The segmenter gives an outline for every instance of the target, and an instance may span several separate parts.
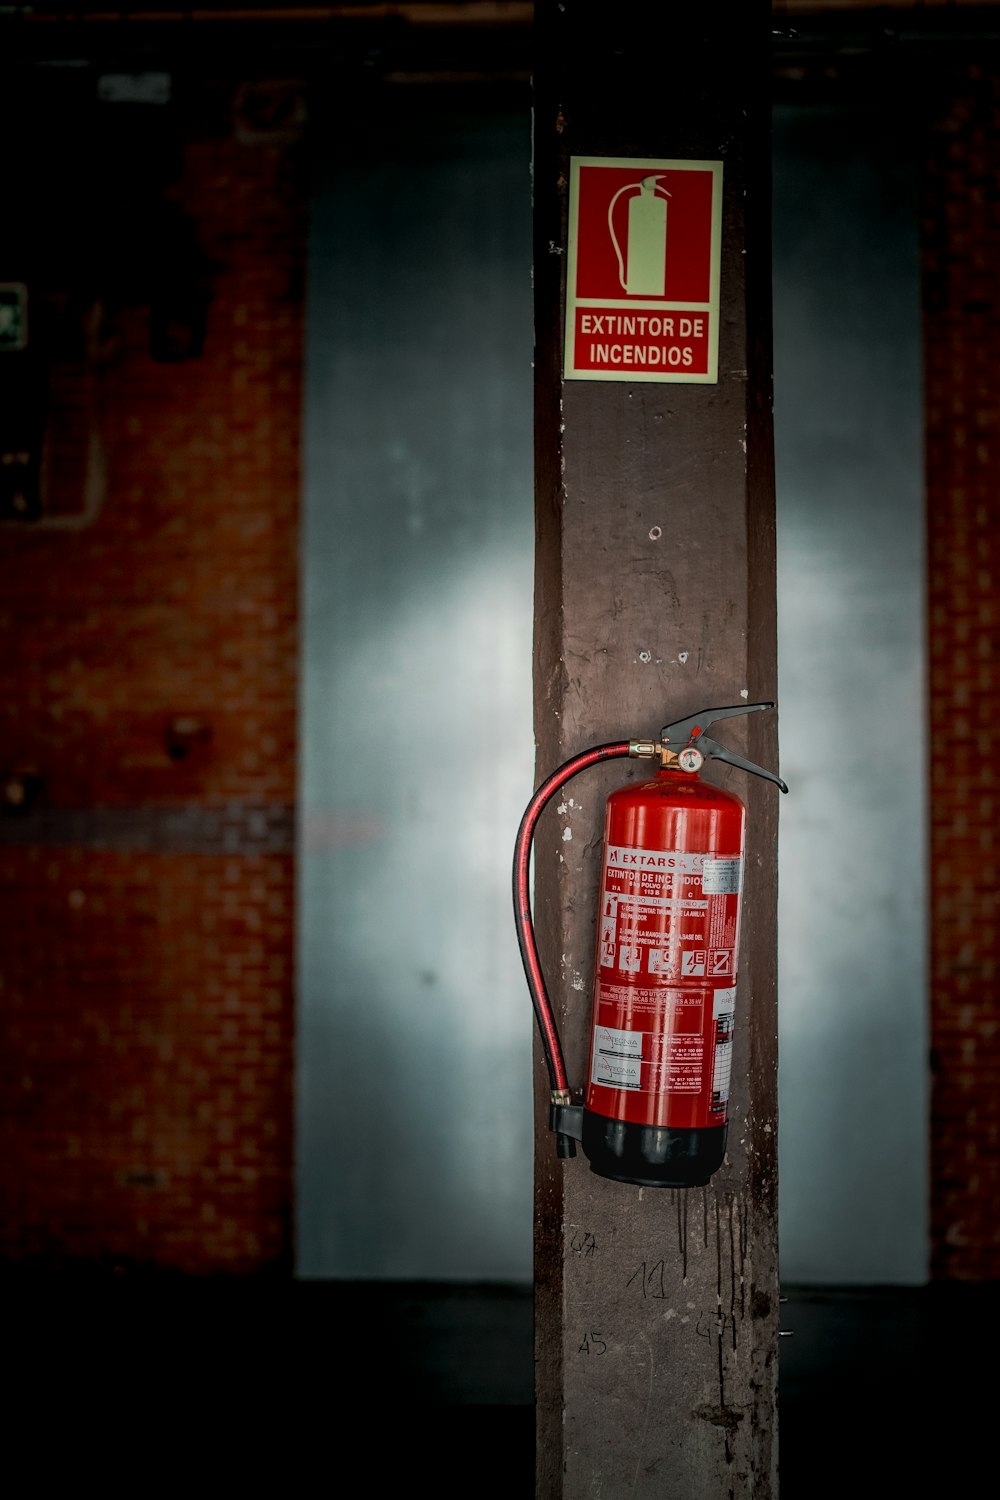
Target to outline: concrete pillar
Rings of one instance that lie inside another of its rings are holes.
[[[678,22],[677,7],[623,0],[611,6],[540,0],[535,120],[537,481],[536,720],[539,776],[581,748],[607,740],[655,735],[662,723],[706,707],[775,697],[774,514],[770,366],[768,6],[703,3]],[[709,776],[737,791],[748,805],[748,842],[728,1161],[704,1190],[639,1189],[591,1175],[585,1158],[557,1162],[547,1124],[548,1081],[538,1063],[536,1226],[538,1446],[537,1496],[546,1500],[763,1497],[776,1495],[775,1397],[777,1364],[775,885],[777,789],[714,764]],[[563,343],[572,157],[721,162],[723,181],[718,366],[715,383],[563,379]],[[642,767],[620,760],[573,783],[573,807],[547,811],[536,840],[536,921],[573,1085],[583,1087],[587,1057],[599,854],[605,794]],[[720,727],[717,735],[761,765],[777,767],[775,715],[761,714]]]

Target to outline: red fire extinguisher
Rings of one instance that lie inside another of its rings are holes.
[[[538,788],[521,821],[514,858],[514,906],[520,949],[551,1079],[551,1125],[560,1157],[573,1156],[579,1139],[594,1172],[615,1180],[647,1186],[704,1186],[723,1161],[726,1141],[745,834],[745,806],[737,796],[702,780],[699,773],[707,757],[719,759],[787,788],[780,778],[715,741],[705,732],[718,720],[775,707],[771,702],[706,710],[663,727],[659,741],[631,740],[599,745],[567,761]],[[528,871],[534,828],[547,802],[570,778],[598,762],[623,755],[661,762],[654,778],[613,791],[607,802],[597,932],[589,1066],[582,1104],[568,1085],[559,1037],[538,958],[531,917]]]

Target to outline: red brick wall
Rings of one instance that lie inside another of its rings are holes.
[[[179,363],[159,363],[150,356],[149,305],[106,285],[90,318],[94,412],[107,471],[88,520],[78,493],[65,488],[82,469],[60,445],[57,407],[50,425],[48,520],[0,527],[0,603],[6,648],[0,667],[0,769],[41,777],[39,797],[28,810],[0,817],[0,891],[7,935],[0,951],[0,1258],[52,1266],[150,1267],[194,1272],[287,1270],[291,1255],[293,1027],[293,805],[295,796],[298,508],[305,212],[290,133],[239,129],[230,110],[236,88],[190,86],[173,128],[180,171],[164,191],[192,229],[207,270],[210,298],[203,355]],[[104,131],[131,128],[128,109],[105,117]],[[76,390],[80,384],[56,368],[53,389]],[[131,189],[127,177],[116,190],[126,219]],[[172,723],[186,754],[170,753]]]
[[[932,1117],[932,1265],[937,1278],[1000,1279],[1000,1007],[998,996],[1000,749],[997,660],[1000,637],[1000,67],[954,69],[938,82],[944,100],[931,133],[924,190],[925,348],[931,715],[931,935],[933,1078]]]

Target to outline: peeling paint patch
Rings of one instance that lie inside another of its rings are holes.
[[[749,695],[748,688],[740,689],[740,697],[745,700],[747,700]]]
[[[692,1415],[713,1424],[724,1428],[731,1434],[735,1433],[746,1413],[732,1406],[709,1406],[705,1405],[694,1409]]]
[[[563,829],[562,838],[564,842],[568,842],[572,840],[573,836],[572,830],[569,826]]]

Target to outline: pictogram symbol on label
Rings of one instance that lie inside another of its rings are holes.
[[[618,907],[618,897],[614,895],[607,895],[604,902],[601,920],[601,952],[600,963],[602,967],[614,967],[616,950]]]
[[[641,950],[638,945],[622,944],[620,949],[619,962],[619,968],[626,972],[639,972],[641,965]]]
[[[706,971],[706,953],[704,949],[698,949],[683,953],[681,971],[684,976],[695,976],[704,975]]]
[[[676,962],[672,959],[670,951],[666,949],[650,948],[648,962],[649,973],[655,975],[664,975],[671,976],[676,974]]]
[[[712,949],[710,957],[710,974],[714,976],[729,975],[732,971],[732,949]]]

